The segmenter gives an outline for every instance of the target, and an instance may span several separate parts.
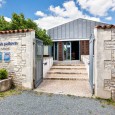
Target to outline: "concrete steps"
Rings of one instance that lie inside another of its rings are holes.
[[[43,79],[48,80],[84,80],[88,81],[88,75],[79,74],[75,75],[77,74],[68,74],[70,75],[66,74],[49,74]]]
[[[83,64],[65,64],[61,63],[63,64],[54,64],[54,66],[86,66]]]
[[[65,70],[59,69],[57,70],[51,70],[47,73],[50,74],[80,74],[87,75],[87,72],[83,70]]]
[[[85,66],[84,65],[82,66],[54,66],[50,69],[67,69],[65,70],[70,69],[78,69],[76,70],[81,69],[86,70]]]
[[[72,68],[68,68],[64,67],[66,68],[51,68],[49,72],[47,73],[50,74],[80,74],[87,75],[87,72],[85,68],[76,68],[70,67]]]
[[[76,66],[74,65],[75,66],[71,65],[72,66],[68,65],[64,65],[60,64],[61,65],[54,65],[47,74],[47,76],[43,79],[46,80],[80,80],[84,81],[82,80],[88,81],[88,75],[84,64],[76,64]]]

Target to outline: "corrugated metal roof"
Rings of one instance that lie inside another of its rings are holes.
[[[115,25],[99,25],[97,26],[96,27],[96,28],[101,29],[110,29],[115,28]]]
[[[33,29],[21,29],[17,30],[10,30],[4,31],[0,31],[0,34],[6,34],[19,33],[24,33],[34,31]]]

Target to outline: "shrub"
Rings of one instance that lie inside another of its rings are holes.
[[[0,80],[7,79],[8,75],[8,73],[6,69],[0,69]]]

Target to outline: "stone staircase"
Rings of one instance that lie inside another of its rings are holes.
[[[58,65],[54,65],[47,74],[45,78],[43,79],[46,80],[88,80],[88,75],[84,64],[70,64],[72,65],[68,64],[70,65],[65,64],[67,65],[60,64],[56,64]]]

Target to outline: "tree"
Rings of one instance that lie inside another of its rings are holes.
[[[10,26],[10,23],[5,20],[3,16],[0,16],[0,31],[9,30]]]
[[[30,19],[25,19],[24,15],[23,14],[19,14],[19,15],[15,13],[12,14],[11,22],[9,22],[5,21],[4,17],[2,15],[0,18],[0,31],[5,30],[12,30],[27,29],[34,29],[35,30],[35,34],[37,38],[41,39],[43,41],[44,45],[51,45],[52,44],[52,40],[49,38],[51,37],[46,34],[46,30],[39,28],[35,22]]]

